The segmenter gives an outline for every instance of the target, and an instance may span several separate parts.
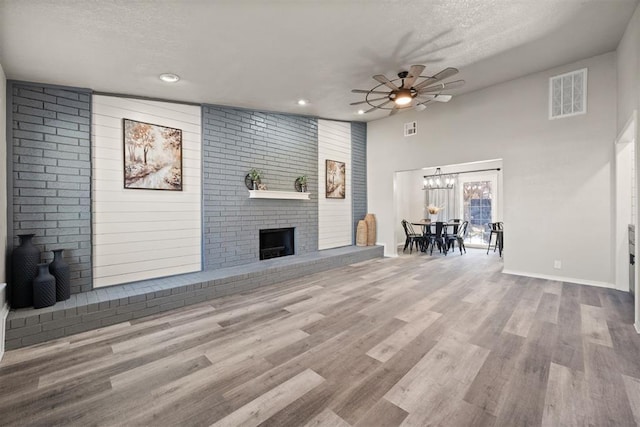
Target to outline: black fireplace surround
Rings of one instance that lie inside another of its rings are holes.
[[[259,230],[260,260],[262,260],[290,255],[294,255],[295,251],[294,246],[294,227],[290,228],[268,229]]]

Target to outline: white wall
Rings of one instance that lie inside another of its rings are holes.
[[[351,171],[352,167],[351,160],[351,127],[350,123],[322,120],[318,120],[318,240],[318,246],[319,250],[352,245],[352,232]],[[326,180],[325,176],[327,159],[344,162],[346,166],[345,199],[334,199],[326,198]]]
[[[92,155],[93,165],[92,192],[93,214],[93,276],[94,288],[152,278],[201,270],[201,113],[199,107],[186,105],[116,97],[94,96],[92,118]],[[183,130],[183,191],[124,189],[123,176],[123,137],[122,118],[126,118]]]
[[[636,9],[626,29],[617,49],[617,93],[618,97],[617,106],[617,127],[618,133],[622,131],[634,110],[638,110],[640,106],[640,4]]]
[[[368,210],[378,216],[378,241],[386,243],[387,252],[394,247],[393,175],[395,171],[422,168],[426,159],[433,165],[455,164],[487,159],[503,159],[505,243],[504,271],[543,277],[556,277],[576,282],[610,286],[613,281],[612,260],[612,182],[613,142],[615,138],[616,84],[616,58],[613,52],[528,76],[454,98],[450,103],[430,106],[423,112],[411,111],[368,123]],[[552,121],[548,120],[548,77],[585,67],[589,69],[588,114]],[[418,120],[418,135],[403,138],[403,123]],[[562,260],[562,270],[553,269],[554,260]]]
[[[405,234],[401,224],[401,220],[405,219],[410,222],[416,221],[425,218],[425,205],[426,195],[424,190],[422,190],[422,186],[424,171],[420,170],[405,171],[397,172],[395,175],[396,202],[395,200],[396,213],[395,222],[396,232],[396,245],[404,245],[405,239]]]

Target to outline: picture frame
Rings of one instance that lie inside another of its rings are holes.
[[[182,130],[174,128],[123,118],[123,167],[124,189],[133,189],[182,191],[183,178],[182,157]]]
[[[326,183],[325,192],[325,197],[333,199],[345,199],[346,191],[346,163],[338,161],[326,159],[325,166],[325,179]]]

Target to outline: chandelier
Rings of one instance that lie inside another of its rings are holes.
[[[448,174],[443,174],[440,168],[438,167],[433,175],[425,175],[423,182],[423,190],[442,189],[453,189],[454,187],[455,179],[454,175]]]

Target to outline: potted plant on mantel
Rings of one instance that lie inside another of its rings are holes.
[[[249,178],[251,179],[252,185],[253,190],[258,190],[258,184],[259,184],[261,180],[261,176],[262,172],[257,170],[258,169],[253,168],[249,173]]]
[[[303,175],[299,177],[298,176],[297,180],[300,185],[300,191],[304,193],[305,192],[307,192],[307,188],[308,178],[306,175]]]

